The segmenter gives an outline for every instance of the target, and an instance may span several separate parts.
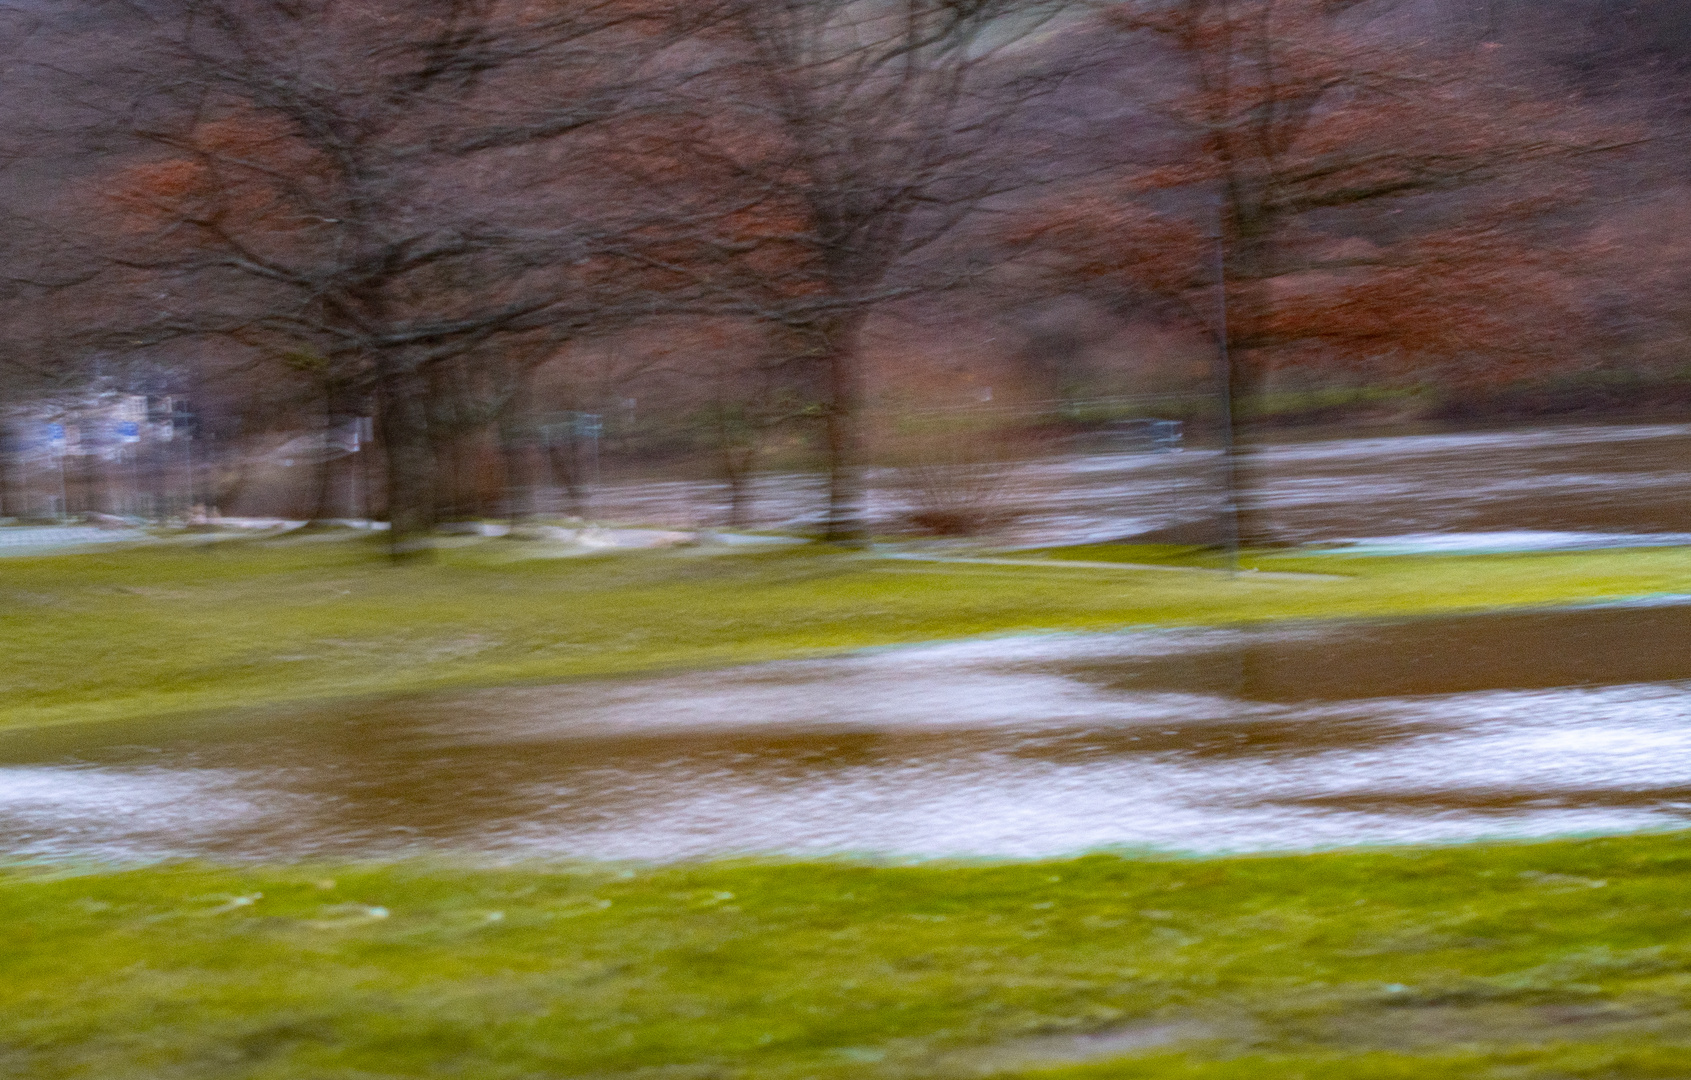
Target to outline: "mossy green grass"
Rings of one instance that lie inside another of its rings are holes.
[[[1067,567],[1059,557],[1031,567],[885,560],[821,547],[761,553],[645,552],[582,558],[533,558],[520,541],[487,540],[443,550],[428,564],[391,566],[369,542],[303,537],[0,560],[0,728],[303,702],[351,696],[584,678],[768,660],[938,639],[1051,630],[1098,631],[1141,625],[1200,625],[1288,619],[1406,616],[1691,592],[1691,548],[1502,556],[1448,556],[1367,559],[1275,553],[1249,556],[1239,575]],[[1205,562],[1191,553],[1092,548],[1067,553],[1084,560]],[[1270,570],[1330,577],[1279,577]]]
[[[1211,1080],[1684,1077],[1691,1044],[1691,837],[1682,834],[1452,848],[1190,860],[1107,856],[1012,864],[722,863],[670,866],[465,866],[412,862],[332,867],[13,867],[0,872],[0,1076],[147,1080],[616,1077],[769,1080],[978,1076]],[[489,541],[448,548],[429,564],[390,566],[366,543],[303,537],[0,562],[0,726],[143,717],[341,697],[719,665],[979,634],[1429,614],[1621,599],[1691,591],[1691,550],[1667,549],[1553,555],[1355,559],[1263,553],[1236,577],[1205,570],[1203,553],[1096,548],[1049,554],[1049,567],[899,562],[822,549],[717,556],[695,551],[544,560],[520,543]],[[1061,566],[1064,559],[1195,565],[1194,574]]]
[[[1035,863],[883,865],[843,862],[473,868],[434,864],[245,868],[181,865],[92,872],[21,868],[0,872],[0,1076],[164,1080],[373,1080],[392,1077],[628,1077],[852,1080],[993,1075],[1071,1080],[1212,1080],[1685,1077],[1691,1052],[1691,835],[1661,835],[1541,843],[1189,860],[1098,856]]]

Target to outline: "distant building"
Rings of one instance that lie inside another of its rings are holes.
[[[187,469],[178,466],[180,436],[191,433],[190,414],[183,399],[107,391],[66,396],[13,407],[0,414],[0,517],[19,519],[54,518],[90,513],[156,517],[188,504]],[[180,480],[181,492],[172,491],[172,479]]]

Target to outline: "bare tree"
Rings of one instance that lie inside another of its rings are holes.
[[[729,0],[705,37],[711,58],[687,85],[694,125],[674,124],[667,135],[682,138],[687,168],[676,173],[695,209],[683,217],[674,263],[718,309],[776,323],[798,341],[801,355],[820,369],[829,488],[825,536],[852,543],[863,539],[861,415],[866,403],[859,342],[866,319],[892,301],[953,285],[965,272],[933,258],[941,242],[992,199],[1016,187],[1020,174],[1005,166],[1017,107],[1050,88],[1052,79],[1027,47],[1066,5],[1017,0]]]
[[[816,397],[813,366],[802,362],[802,348],[776,326],[743,320],[691,320],[667,332],[665,352],[676,359],[664,373],[681,385],[689,402],[688,426],[713,459],[715,473],[727,490],[726,525],[732,529],[750,526],[752,519],[752,480],[773,434],[812,419]]]
[[[1213,334],[1224,360],[1230,431],[1246,432],[1272,371],[1309,363],[1397,372],[1433,360],[1474,375],[1565,347],[1578,316],[1550,228],[1578,192],[1579,163],[1629,141],[1625,132],[1603,131],[1565,103],[1540,100],[1486,67],[1484,57],[1441,58],[1373,20],[1382,5],[1356,0],[1132,0],[1107,7],[1104,18],[1122,34],[1162,45],[1162,60],[1131,71],[1122,93],[1146,103],[1161,141],[1142,140],[1142,162],[1054,198],[1014,234],[1064,280],[1112,291],[1123,307],[1170,309]],[[1247,499],[1239,509],[1240,536],[1247,545],[1271,542],[1272,532]],[[1251,487],[1249,444],[1238,440],[1229,466],[1237,484]]]
[[[148,31],[143,56],[157,77],[124,114],[124,128],[143,150],[104,183],[105,228],[119,240],[114,261],[151,300],[145,326],[123,328],[137,341],[211,335],[261,355],[308,359],[341,394],[371,399],[386,463],[386,501],[395,555],[417,552],[436,515],[440,455],[467,422],[485,424],[498,409],[450,399],[471,369],[495,400],[521,383],[515,372],[489,376],[493,367],[546,355],[530,346],[602,319],[618,282],[607,238],[620,233],[592,192],[567,182],[585,146],[571,138],[624,115],[643,83],[642,66],[670,40],[664,8],[597,0],[551,9],[508,0],[134,0]]]

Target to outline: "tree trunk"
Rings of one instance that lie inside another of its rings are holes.
[[[566,516],[587,521],[591,510],[589,495],[583,474],[585,471],[579,437],[571,431],[561,442],[549,436],[546,446],[547,459],[554,486],[562,486],[564,490],[564,511]]]
[[[505,516],[507,508],[504,472],[505,467],[498,433],[493,424],[486,424],[477,434],[473,444],[472,475],[475,514],[480,520],[497,519]]]
[[[751,500],[749,486],[751,468],[754,460],[755,450],[749,447],[726,444],[722,448],[720,462],[721,471],[728,490],[727,528],[743,528],[749,524]]]
[[[472,516],[467,511],[463,497],[462,440],[454,430],[440,431],[441,425],[431,424],[431,445],[433,453],[434,480],[433,491],[434,523],[462,521]]]
[[[430,549],[428,538],[434,524],[435,476],[435,449],[429,437],[427,383],[415,372],[395,371],[383,378],[379,396],[379,421],[386,459],[386,496],[390,555],[397,561],[427,556]]]
[[[828,398],[824,416],[828,479],[828,506],[822,539],[832,542],[861,546],[866,540],[861,434],[863,393],[858,342],[864,317],[854,314],[840,318],[822,329],[823,360]]]
[[[530,520],[538,513],[539,470],[536,461],[536,423],[532,408],[535,365],[525,365],[519,372],[512,392],[501,404],[494,426],[494,434],[502,465],[499,491],[502,513],[513,528]]]
[[[1255,444],[1256,428],[1255,410],[1260,406],[1261,384],[1248,351],[1242,347],[1230,351],[1228,370],[1228,415],[1226,419],[1230,433],[1227,469],[1231,490],[1229,496],[1237,543],[1241,548],[1259,548],[1273,546],[1276,540],[1267,509],[1261,499],[1260,452]]]
[[[1277,539],[1260,496],[1260,459],[1255,440],[1263,387],[1260,360],[1272,304],[1267,284],[1274,274],[1273,234],[1282,225],[1274,217],[1252,207],[1249,199],[1235,201],[1230,214],[1233,239],[1222,275],[1227,298],[1227,422],[1229,430],[1227,472],[1238,546],[1245,548],[1273,547]]]
[[[719,474],[727,488],[728,504],[725,525],[729,528],[741,528],[748,524],[750,504],[749,478],[757,457],[759,433],[751,420],[731,406],[719,402],[712,406],[711,414],[715,421],[714,440]]]
[[[534,518],[536,481],[532,458],[533,450],[529,426],[513,420],[499,425],[498,442],[503,464],[503,493],[504,515],[513,527]]]

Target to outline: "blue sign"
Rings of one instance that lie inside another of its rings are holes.
[[[63,424],[55,423],[46,425],[47,438],[50,442],[57,443],[64,443],[66,436],[66,432]]]
[[[115,426],[116,433],[123,442],[138,442],[140,437],[139,424],[135,422],[118,422]]]

